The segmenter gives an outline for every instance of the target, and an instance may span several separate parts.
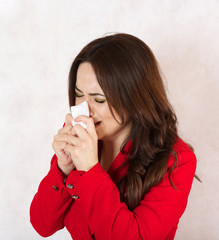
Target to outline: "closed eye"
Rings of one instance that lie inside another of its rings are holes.
[[[75,96],[78,97],[83,97],[84,95],[83,94],[79,94],[76,92],[75,91]]]
[[[104,103],[106,101],[104,100],[95,99],[96,102],[99,103]]]
[[[107,100],[97,99],[98,98],[94,99],[95,101],[95,102],[99,103],[103,103]],[[84,96],[83,94],[78,94],[80,93],[75,92],[75,97],[80,98]]]

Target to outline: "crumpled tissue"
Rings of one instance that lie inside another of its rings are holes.
[[[81,115],[85,115],[85,116],[89,117],[89,109],[88,104],[85,100],[84,102],[80,104],[75,106],[71,106],[71,112],[74,119]],[[86,129],[87,129],[87,125],[85,123],[81,122],[75,122],[73,119],[72,124],[73,126],[77,124],[79,124]]]

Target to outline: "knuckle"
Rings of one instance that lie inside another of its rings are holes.
[[[57,143],[54,141],[53,140],[52,145],[53,150],[56,150],[57,146]]]
[[[75,133],[79,131],[80,131],[80,127],[83,127],[79,124],[76,124],[73,129]]]
[[[75,135],[76,133],[74,129],[72,128],[70,132],[70,134]]]
[[[72,128],[73,127],[69,125],[66,127],[66,131],[69,132],[70,132]]]
[[[58,134],[60,134],[63,130],[63,128],[62,128],[58,130]]]
[[[69,132],[71,128],[71,126],[67,125],[62,129],[60,130],[59,134],[62,134],[69,133]]]
[[[66,114],[65,118],[66,122],[71,122],[71,121],[73,118],[71,113],[67,113],[69,114]]]
[[[58,136],[60,135],[55,135],[53,139],[53,141],[57,141],[58,140]]]
[[[68,151],[68,145],[67,144],[63,144],[63,149],[64,151]]]
[[[71,140],[71,139],[70,135],[68,135],[65,137],[67,142],[70,142]]]
[[[78,130],[79,127],[80,129],[80,124],[78,123],[74,125],[74,129],[77,130]]]
[[[73,144],[73,139],[71,135],[67,135],[66,137],[66,141],[69,143]]]

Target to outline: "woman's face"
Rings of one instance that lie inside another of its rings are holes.
[[[117,138],[122,138],[122,137],[126,138],[130,130],[130,126],[125,124],[121,125],[115,120],[111,113],[105,96],[97,80],[96,76],[94,72],[91,64],[86,62],[80,64],[77,72],[75,93],[76,91],[75,106],[85,101],[87,101],[89,108],[90,116],[94,121],[97,135],[100,140],[112,141]],[[119,123],[121,120],[116,112],[114,110],[114,114]]]

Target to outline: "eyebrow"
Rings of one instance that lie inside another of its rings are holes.
[[[89,93],[90,96],[95,96],[99,95],[105,97],[105,95],[98,93]],[[77,88],[77,86],[75,86],[75,89],[80,92],[83,93],[82,91]]]

